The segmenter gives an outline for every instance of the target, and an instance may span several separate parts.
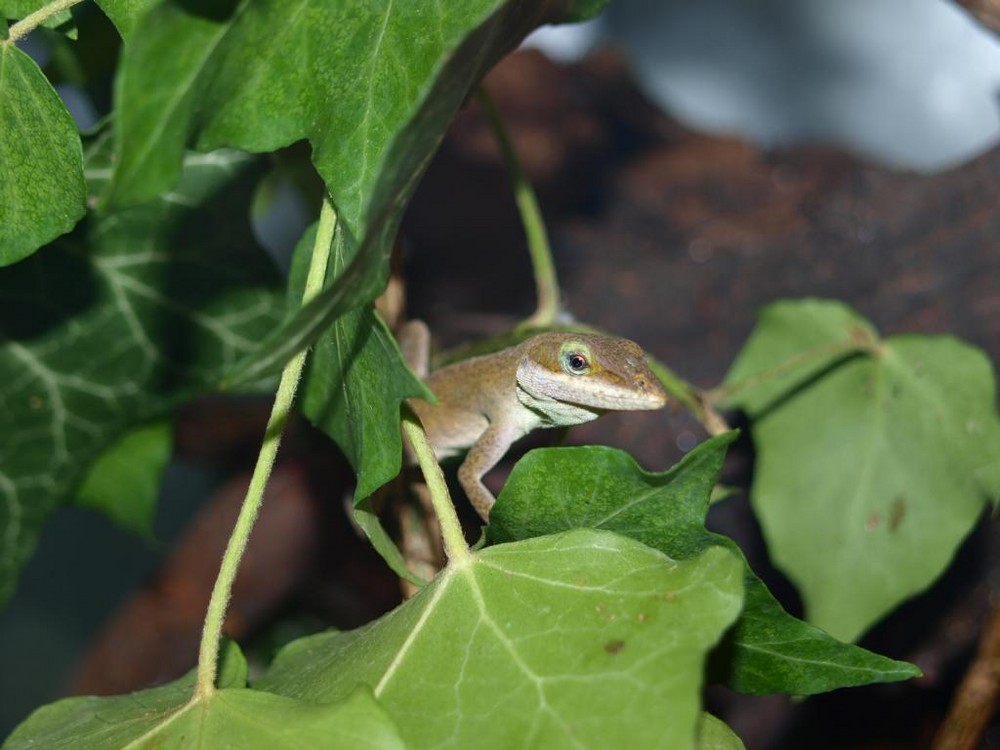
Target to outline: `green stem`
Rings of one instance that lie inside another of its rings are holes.
[[[523,173],[515,151],[496,109],[484,88],[480,85],[477,94],[484,113],[492,128],[503,157],[504,162],[513,184],[514,194],[526,235],[537,291],[537,307],[535,312],[521,324],[520,328],[530,328],[550,326],[556,322],[560,313],[560,294],[558,280],[544,222],[534,191]]]
[[[424,431],[417,420],[408,412],[404,417],[402,424],[404,432],[416,456],[430,494],[433,507],[441,527],[445,553],[451,565],[461,565],[471,560],[472,556],[467,545],[452,501],[442,471]]]
[[[666,366],[657,360],[647,355],[647,361],[651,369],[669,394],[675,397],[681,405],[694,415],[710,435],[718,435],[729,431],[730,427],[705,396],[703,392],[683,379]]]
[[[853,338],[846,341],[839,341],[820,345],[796,354],[786,360],[739,381],[721,385],[703,392],[703,398],[706,405],[715,406],[723,403],[740,393],[781,376],[815,360],[867,352],[877,357],[881,351],[879,343],[868,338]]]
[[[234,579],[259,510],[280,442],[281,436],[289,416],[307,353],[303,351],[295,355],[286,365],[282,373],[256,465],[236,523],[226,548],[206,613],[199,653],[196,688],[192,701],[205,699],[214,693],[223,623]],[[321,290],[325,279],[336,222],[336,214],[328,198],[323,204],[303,297],[303,305]]]
[[[35,11],[9,27],[6,43],[11,45],[43,24],[51,17],[74,6],[84,0],[54,0]]]

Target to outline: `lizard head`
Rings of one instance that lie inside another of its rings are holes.
[[[548,333],[535,336],[522,345],[524,352],[517,371],[518,385],[535,398],[573,404],[598,411],[621,410],[646,410],[662,408],[667,402],[667,394],[646,364],[644,351],[634,342],[627,339],[591,334],[565,333]]]

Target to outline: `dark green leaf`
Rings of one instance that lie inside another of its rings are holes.
[[[172,429],[169,421],[158,421],[131,429],[123,434],[97,459],[84,478],[77,494],[76,504],[102,512],[124,529],[143,536],[151,536],[155,510],[162,474],[170,458],[172,445]]]
[[[31,58],[12,45],[3,42],[0,46],[0,266],[8,265],[28,256],[43,244],[69,231],[84,213],[85,190],[81,141],[72,118],[54,90]]]
[[[440,5],[362,1],[329,3],[318,0],[246,0],[235,12],[198,16],[175,2],[156,7],[139,22],[143,45],[127,46],[119,79],[121,158],[108,200],[123,204],[148,198],[171,186],[184,144],[194,141],[200,149],[228,145],[252,151],[268,151],[307,137],[312,146],[314,163],[327,185],[349,245],[359,249],[338,281],[273,334],[232,376],[235,383],[277,372],[294,353],[306,347],[341,314],[374,298],[385,284],[390,246],[408,198],[453,115],[484,72],[538,24],[570,17],[577,11],[575,2],[556,0],[527,4],[506,0],[482,0]]]
[[[473,555],[470,561],[447,568],[417,595],[380,620],[356,631],[309,636],[287,646],[257,686],[307,701],[339,700],[365,684],[397,724],[409,748],[447,747],[466,748],[574,747],[585,748],[633,747],[678,750],[694,747],[704,655],[740,610],[741,575],[739,560],[723,549],[712,549],[680,563],[623,536],[592,530],[576,531],[493,547]]]
[[[1000,424],[995,407],[996,387],[991,365],[983,353],[951,337],[899,336],[880,341],[869,323],[840,303],[810,300],[777,303],[765,309],[758,325],[725,382],[737,392],[731,402],[750,414],[758,458],[751,497],[776,564],[800,587],[809,619],[840,638],[854,639],[896,605],[928,586],[950,562],[956,549],[983,512],[985,501],[1000,499]],[[823,355],[839,348],[856,352],[846,358]],[[767,375],[781,371],[778,381]]]
[[[11,594],[19,571],[33,549],[43,520],[61,503],[70,502],[92,463],[130,427],[165,415],[181,401],[214,388],[222,373],[279,321],[284,305],[278,278],[266,256],[255,247],[246,216],[253,189],[247,156],[219,151],[190,159],[182,183],[167,198],[139,207],[96,218],[44,251],[0,273],[0,380],[6,384],[0,418],[0,588],[0,602]],[[106,171],[105,141],[98,141],[90,171],[98,180]]]
[[[707,531],[703,525],[712,488],[717,480],[726,448],[737,433],[729,433],[703,443],[667,473],[648,473],[641,470],[627,453],[603,447],[533,450],[517,463],[490,515],[489,538],[494,541],[528,538],[576,527],[604,528],[632,537],[676,559],[686,559],[711,546],[724,546],[743,557],[731,539]],[[915,668],[839,641],[786,613],[745,563],[745,603],[743,613],[713,659],[713,677],[742,692],[810,694],[847,686],[905,679],[920,674]]]
[[[123,38],[128,41],[141,15],[157,4],[160,0],[96,0],[97,4],[111,20]]]
[[[566,15],[562,20],[568,22],[577,22],[589,20],[600,14],[608,4],[609,0],[576,0],[568,10]]]
[[[369,305],[339,317],[317,341],[311,357],[304,389],[303,410],[307,417],[337,443],[353,467],[357,476],[355,501],[362,500],[399,473],[402,451],[399,421],[401,403],[408,397],[429,395],[424,384],[407,369],[395,340],[373,308]],[[307,231],[297,247],[293,264],[291,289],[304,287],[304,273],[310,258],[316,232],[314,228]],[[351,260],[341,234],[337,231],[328,273],[336,280]]]
[[[418,587],[425,585],[428,582],[410,570],[402,553],[382,524],[380,519],[370,506],[366,499],[355,506],[353,513],[355,521],[364,532],[373,546],[393,572],[401,578]]]

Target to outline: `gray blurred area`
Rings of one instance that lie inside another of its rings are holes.
[[[927,171],[940,170],[975,157],[997,142],[1000,131],[1000,42],[956,5],[942,0],[613,0],[600,20],[581,26],[543,29],[528,41],[559,60],[575,59],[598,45],[612,46],[628,58],[643,89],[660,107],[691,127],[719,134],[741,135],[764,147],[816,141],[836,145],[885,165]]]

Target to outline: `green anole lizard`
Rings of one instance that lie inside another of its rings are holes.
[[[411,320],[400,339],[408,362],[438,399],[437,405],[415,398],[407,402],[420,420],[439,460],[468,451],[458,471],[458,479],[476,510],[486,520],[496,499],[481,479],[496,465],[516,440],[536,429],[577,425],[594,419],[608,411],[661,409],[667,402],[667,394],[645,362],[644,350],[628,339],[592,334],[559,332],[538,334],[510,348],[465,360],[426,374],[430,337],[424,324]]]

